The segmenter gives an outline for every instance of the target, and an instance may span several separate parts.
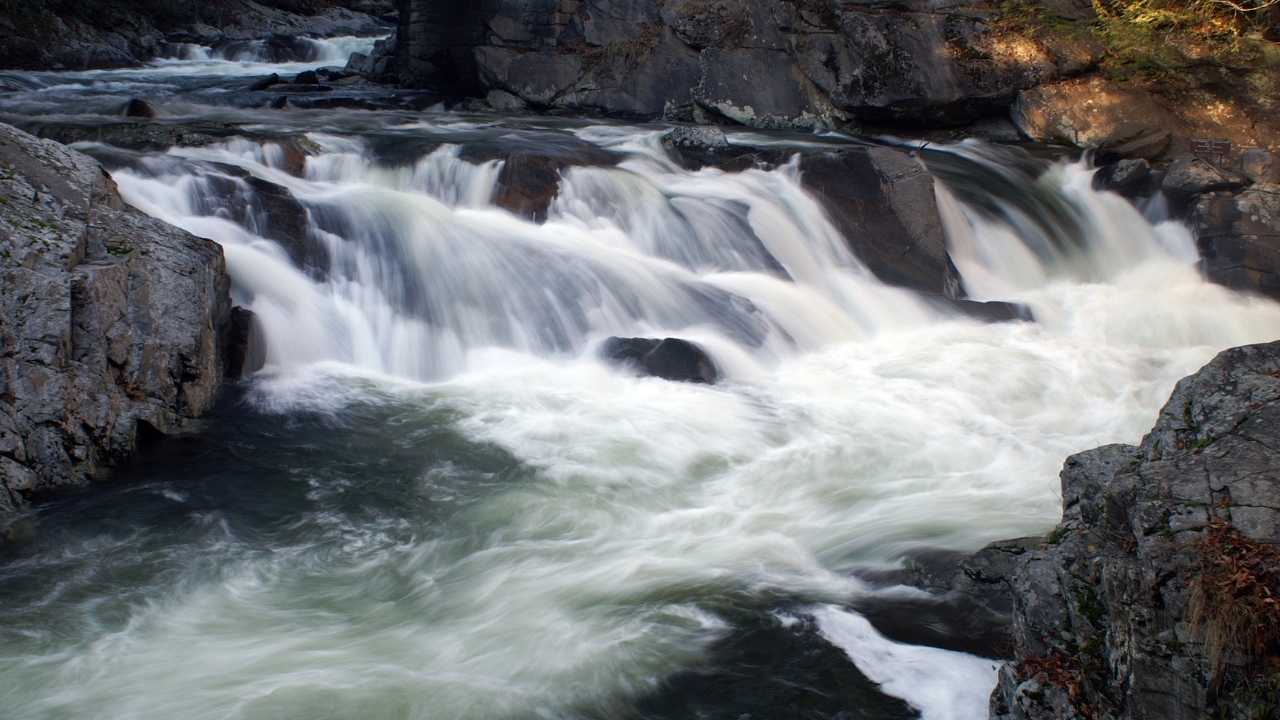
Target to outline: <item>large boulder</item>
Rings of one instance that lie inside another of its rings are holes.
[[[934,178],[918,159],[898,149],[878,147],[858,147],[835,152],[804,154],[800,165],[803,186],[816,196],[855,254],[869,270],[884,282],[947,297],[959,296],[959,276],[947,252],[945,234],[936,202]]]
[[[1140,158],[1150,159],[1159,155],[1168,147],[1173,131],[1169,113],[1159,105],[1151,95],[1141,90],[1120,87],[1099,76],[1048,84],[1020,92],[1012,110],[1014,124],[1030,139],[1040,142],[1063,144],[1096,151],[1105,157]]]
[[[644,375],[675,381],[703,384],[715,384],[719,378],[719,372],[714,362],[700,346],[686,340],[673,338],[660,339],[611,337],[605,341],[600,352],[607,361],[634,369]]]
[[[1003,667],[991,703],[991,717],[1006,720],[1042,718],[1110,718],[1122,720],[1274,717],[1274,671],[1250,644],[1254,637],[1274,637],[1276,610],[1261,610],[1279,589],[1275,545],[1280,543],[1280,412],[1280,342],[1232,349],[1221,354],[1198,373],[1181,381],[1140,446],[1111,445],[1068,458],[1062,472],[1063,521],[1040,548],[1021,557],[1013,578],[1015,661]],[[1231,615],[1244,607],[1263,614],[1242,617],[1248,627],[1239,635]],[[1264,558],[1260,564],[1246,565],[1245,557]],[[1228,578],[1229,586],[1212,578]]]
[[[92,159],[52,141],[38,139],[5,124],[0,127],[0,511],[22,508],[33,495],[98,478],[131,455],[141,439],[177,430],[212,407],[223,371],[223,343],[230,313],[229,282],[220,247],[126,207],[105,171]]]
[[[1189,222],[1196,236],[1202,259],[1202,266],[1209,279],[1229,287],[1255,292],[1280,300],[1280,184],[1259,184],[1239,193],[1215,192],[1197,196],[1189,214]]]
[[[1194,196],[1210,192],[1239,190],[1249,182],[1244,178],[1218,168],[1203,159],[1195,158],[1181,158],[1171,163],[1162,181],[1162,190],[1172,199],[1180,203]]]

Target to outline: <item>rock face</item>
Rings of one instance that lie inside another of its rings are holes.
[[[601,356],[614,363],[631,367],[646,375],[674,381],[708,384],[714,384],[719,379],[719,373],[714,363],[701,347],[688,341],[674,338],[659,339],[643,338],[625,338],[611,337],[602,345]]]
[[[220,247],[126,207],[108,176],[96,162],[57,143],[35,138],[4,124],[0,127],[0,526],[6,513],[24,506],[28,497],[59,486],[85,483],[128,457],[141,441],[179,428],[184,420],[202,414],[212,405],[223,371],[222,346],[229,319],[229,284]]]
[[[1216,569],[1202,543],[1213,527],[1231,527],[1247,540],[1276,545],[1280,537],[1280,342],[1226,350],[1198,373],[1180,382],[1152,429],[1139,446],[1112,445],[1072,456],[1062,469],[1063,522],[1042,547],[1021,557],[1013,580],[1015,661],[1003,669],[990,706],[992,718],[1087,718],[1188,720],[1210,717],[1275,717],[1274,670],[1228,648],[1219,685],[1214,682],[1215,670],[1204,628],[1192,623],[1191,600],[1199,577]]]
[[[1049,43],[1016,32],[998,16],[998,3],[941,3],[916,0],[893,4],[836,2],[832,0],[503,0],[484,3],[401,0],[396,63],[402,81],[411,85],[441,87],[480,98],[497,89],[539,110],[560,110],[631,117],[681,119],[723,118],[758,127],[807,127],[831,125],[839,121],[907,121],[923,124],[961,124],[1007,104],[1021,90],[1087,69],[1097,52],[1089,43],[1062,38]],[[1092,14],[1090,4],[1071,0],[1043,2],[1047,14]]]

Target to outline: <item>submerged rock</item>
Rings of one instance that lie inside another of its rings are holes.
[[[0,472],[0,511],[21,508],[28,498],[60,486],[88,483],[130,456],[141,437],[178,430],[188,418],[199,416],[211,407],[223,373],[221,348],[230,317],[229,282],[220,246],[144,215],[125,205],[105,171],[94,160],[57,143],[36,138],[7,125],[0,125],[0,326]]]
[[[128,117],[151,119],[156,117],[156,112],[150,104],[143,100],[136,98],[132,98],[126,103],[122,114]]]
[[[715,384],[719,378],[719,372],[715,364],[701,347],[689,341],[673,338],[660,339],[646,338],[628,338],[610,337],[602,346],[601,355],[609,361],[636,369],[645,375],[676,381],[706,384]]]
[[[1227,652],[1218,658],[1206,634],[1220,630],[1193,621],[1191,606],[1199,578],[1217,567],[1202,543],[1208,535],[1230,527],[1242,543],[1280,544],[1280,417],[1280,342],[1224,351],[1198,373],[1181,381],[1140,446],[1110,445],[1070,457],[1062,470],[1063,522],[1040,547],[1022,557],[1013,578],[1015,661],[1003,668],[991,704],[991,717],[1006,720],[1060,717],[1189,720],[1208,717],[1260,717],[1252,712],[1274,700],[1274,691],[1265,692],[1271,670],[1227,637]]]

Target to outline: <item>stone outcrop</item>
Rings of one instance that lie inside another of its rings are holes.
[[[1195,197],[1188,219],[1195,233],[1202,258],[1201,267],[1210,279],[1226,286],[1258,293],[1280,300],[1280,184],[1263,184],[1259,183],[1240,192],[1216,191]]]
[[[1049,44],[1002,21],[996,3],[941,3],[916,0],[889,5],[818,0],[628,0],[505,0],[477,3],[401,0],[398,41],[392,53],[402,82],[419,86],[446,86],[454,92],[482,98],[496,90],[537,110],[556,110],[641,118],[724,119],[759,127],[814,127],[846,122],[906,122],[937,125],[960,124],[1008,105],[1019,91],[1085,70],[1096,60],[1097,49],[1089,42],[1062,37]],[[1043,2],[1046,14],[1090,14],[1091,5],[1077,0]]]
[[[1210,629],[1193,622],[1192,599],[1199,578],[1213,569],[1203,544],[1213,528],[1232,528],[1243,543],[1280,544],[1280,343],[1240,347],[1222,353],[1198,373],[1181,381],[1140,446],[1110,445],[1069,457],[1062,472],[1063,521],[1040,548],[1020,556],[1012,581],[1014,661],[1004,667],[992,698],[991,717],[1005,720],[1040,718],[1105,718],[1125,720],[1275,717],[1275,666],[1228,646],[1218,667],[1205,640]]]
[[[230,316],[229,283],[220,247],[127,207],[99,163],[54,141],[37,139],[7,125],[0,125],[0,525],[30,497],[60,486],[87,483],[126,459],[142,442],[177,429],[212,406],[223,371],[223,343]]]

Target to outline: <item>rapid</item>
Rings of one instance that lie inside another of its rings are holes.
[[[1067,455],[1110,442],[1137,442],[1178,380],[1227,347],[1276,338],[1280,305],[1203,281],[1193,237],[1154,201],[1145,214],[1117,196],[1093,190],[1086,162],[1020,163],[1017,152],[973,141],[918,150],[935,175],[950,251],[970,298],[1024,303],[1035,322],[980,323],[875,279],[800,181],[799,163],[735,172],[682,169],[661,142],[665,127],[431,111],[267,110],[236,105],[234,85],[259,74],[323,66],[367,45],[347,38],[328,45],[314,63],[284,67],[196,50],[134,70],[20,76],[0,98],[0,119],[94,123],[141,88],[160,100],[161,122],[214,117],[237,128],[215,142],[136,152],[89,140],[75,146],[103,160],[128,203],[223,246],[237,303],[255,312],[266,338],[266,367],[231,390],[205,432],[161,445],[112,483],[42,505],[35,539],[0,558],[0,715],[13,720],[92,718],[143,720],[835,717],[961,719],[984,718],[997,660],[890,640],[855,609],[861,599],[918,598],[920,592],[865,579],[921,549],[976,550],[991,541],[1046,532],[1060,517],[1057,473]],[[542,223],[520,217],[495,204],[504,147],[576,152],[586,145],[617,160],[567,168]],[[685,337],[705,347],[725,375],[714,387],[638,377],[599,360],[598,347],[609,336]],[[284,188],[296,200],[302,240],[272,236],[278,213],[257,180]],[[829,134],[763,138],[799,150],[860,142]],[[760,142],[759,133],[728,133],[731,144]],[[289,164],[299,142],[308,150],[300,173]]]

